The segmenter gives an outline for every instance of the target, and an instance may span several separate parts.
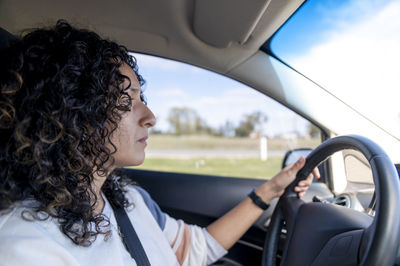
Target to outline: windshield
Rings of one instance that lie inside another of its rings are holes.
[[[280,59],[297,70],[340,99],[377,125],[400,140],[400,67],[400,0],[346,0],[341,1],[331,0],[308,0],[274,36],[270,44],[270,50]]]

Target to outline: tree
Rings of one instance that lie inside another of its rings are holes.
[[[262,126],[268,119],[266,115],[259,111],[256,111],[250,114],[246,114],[244,119],[239,123],[238,127],[235,128],[235,136],[240,137],[248,137],[252,132],[256,131],[261,132],[262,130]]]
[[[220,126],[216,132],[213,134],[217,136],[231,137],[235,135],[235,129],[234,125],[231,121],[227,120],[224,124]]]
[[[311,137],[314,138],[320,138],[321,130],[317,127],[314,125],[310,123],[308,128],[308,132]]]
[[[211,134],[212,130],[198,114],[196,110],[186,107],[173,107],[170,111],[167,119],[170,125],[172,132],[177,135],[188,134],[199,134],[204,133]]]

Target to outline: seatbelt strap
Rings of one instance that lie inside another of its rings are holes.
[[[121,237],[124,244],[131,256],[136,262],[137,266],[150,266],[150,263],[142,245],[138,237],[136,232],[133,227],[125,210],[123,207],[116,207],[111,204],[114,212],[115,216],[120,232]]]

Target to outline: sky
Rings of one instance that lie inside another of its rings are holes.
[[[271,48],[279,57],[332,93],[396,136],[400,137],[400,74],[399,68],[400,58],[400,0],[356,0],[334,1],[310,0],[304,5],[308,12],[296,14],[279,33],[272,43]],[[309,20],[312,16],[316,21]]]
[[[400,96],[400,73],[398,65],[400,61],[400,0],[309,0],[303,7],[278,33],[271,44],[272,51],[282,59],[326,89],[392,132],[400,136]],[[203,69],[165,59],[142,55],[134,55],[138,58],[139,70],[146,80],[145,92],[149,106],[157,117],[157,128],[165,131],[169,129],[166,118],[171,107],[190,107],[197,110],[199,114],[210,126],[217,127],[229,120],[237,125],[244,115],[256,111],[263,111],[269,118],[264,127],[265,135],[273,136],[295,131],[304,134],[307,130],[308,123],[278,103],[240,83]]]

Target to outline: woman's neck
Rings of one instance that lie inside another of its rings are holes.
[[[94,201],[94,214],[97,215],[102,213],[104,208],[105,202],[101,192],[102,187],[104,183],[107,178],[107,176],[99,176],[96,172],[93,174],[94,178],[92,185],[92,189],[96,196],[96,197],[92,199]]]

